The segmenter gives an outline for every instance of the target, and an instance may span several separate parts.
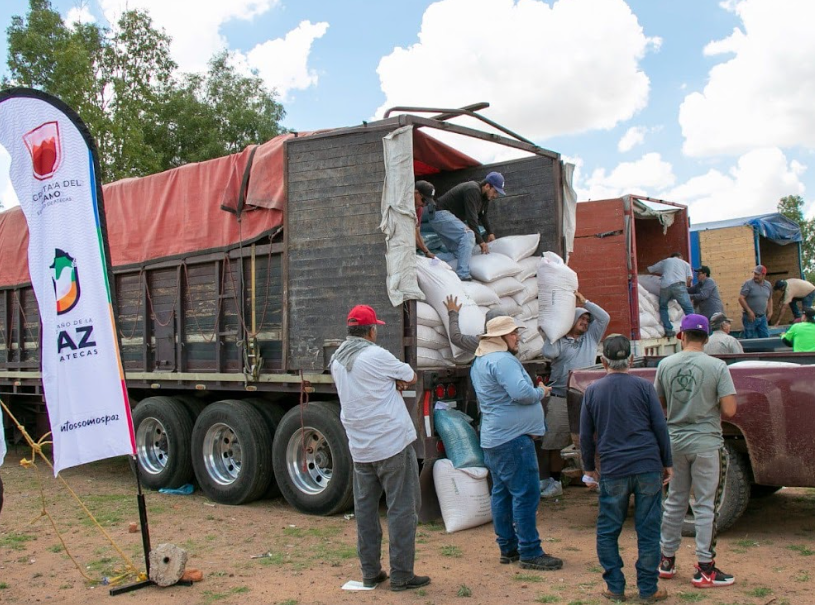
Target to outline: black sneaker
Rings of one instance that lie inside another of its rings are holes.
[[[692,580],[693,587],[701,588],[708,588],[729,586],[735,583],[734,577],[719,570],[715,565],[715,560],[707,563],[699,562],[696,567],[696,572]]]
[[[510,564],[519,561],[520,557],[518,552],[519,551],[515,550],[507,554],[502,553],[500,556],[499,563],[502,564]]]
[[[377,576],[373,578],[363,578],[363,586],[366,588],[375,588],[379,584],[385,581],[389,578],[388,574],[382,569]]]
[[[675,556],[668,557],[662,554],[660,564],[658,568],[659,573],[659,577],[663,579],[669,579],[673,578],[676,572],[675,561]]]
[[[414,575],[411,579],[403,583],[398,583],[391,582],[391,591],[403,591],[423,587],[431,583],[431,579],[427,576],[418,576]]]
[[[561,559],[544,554],[545,555],[532,559],[524,560],[520,560],[520,566],[522,569],[543,570],[557,570],[562,568],[563,562]]]

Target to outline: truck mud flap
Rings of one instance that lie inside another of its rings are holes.
[[[423,462],[420,477],[421,505],[418,516],[420,522],[427,523],[438,521],[442,518],[440,506],[436,492],[433,474],[433,466],[437,459],[425,459]]]

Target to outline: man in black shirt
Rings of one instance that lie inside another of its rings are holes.
[[[457,185],[439,198],[436,204],[436,210],[429,223],[449,251],[450,255],[436,255],[443,260],[457,259],[456,273],[463,282],[471,279],[469,270],[470,260],[475,243],[480,245],[482,253],[488,254],[487,243],[495,239],[488,218],[489,202],[504,194],[504,178],[500,173],[491,172],[480,182],[470,181]],[[483,239],[479,231],[479,224],[485,228],[487,239]]]

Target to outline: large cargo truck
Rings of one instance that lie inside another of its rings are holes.
[[[578,273],[580,293],[610,312],[612,318],[606,333],[622,334],[631,339],[635,355],[661,355],[678,351],[678,341],[674,338],[648,338],[641,335],[639,293],[640,284],[639,275],[648,273],[647,268],[676,252],[682,253],[685,259],[690,259],[689,220],[686,206],[637,195],[627,195],[620,198],[577,203],[574,249],[569,258],[569,266]]]
[[[372,305],[386,323],[377,343],[416,368],[416,301],[408,297],[394,304],[393,263],[385,258],[394,237],[383,232],[406,217],[394,218],[386,203],[393,198],[394,183],[409,181],[410,213],[414,177],[432,181],[439,195],[463,180],[481,180],[492,169],[505,174],[507,195],[492,202],[490,220],[497,236],[540,232],[540,249],[564,253],[565,175],[560,156],[504,130],[499,135],[450,123],[450,117],[471,111],[452,110],[430,118],[413,112],[375,122],[306,135],[288,134],[239,154],[105,186],[104,195],[114,280],[115,305],[128,391],[133,408],[138,460],[144,482],[150,488],[177,487],[195,478],[206,496],[220,503],[237,504],[281,494],[299,511],[328,515],[348,508],[352,501],[352,465],[335,388],[327,368],[331,353],[344,338],[347,309],[361,303]],[[47,432],[48,423],[40,376],[40,323],[26,262],[27,230],[19,207],[0,214],[0,396],[33,434]],[[436,400],[455,400],[459,409],[477,414],[467,366],[419,369],[416,387],[402,393],[420,436],[414,446],[423,463],[422,485],[432,485],[431,462],[440,455],[431,416]],[[446,137],[513,150],[521,159],[484,165],[427,133],[444,132]],[[411,138],[398,154],[386,146],[396,136]],[[526,364],[533,377],[547,370],[543,360]],[[409,254],[401,273],[409,275],[416,256]],[[9,442],[20,440],[13,427],[6,425]],[[408,216],[406,228],[415,233],[415,217]]]
[[[732,326],[734,330],[742,330],[742,310],[738,301],[742,284],[752,277],[752,272],[756,265],[761,264],[767,267],[767,279],[774,283],[779,279],[802,278],[801,244],[802,237],[799,225],[779,213],[762,215],[693,225],[691,229],[691,245],[694,262],[709,266],[719,288],[726,314],[733,320]],[[774,298],[774,315],[770,322],[790,323],[793,319],[790,308],[780,306],[781,292],[776,292]]]

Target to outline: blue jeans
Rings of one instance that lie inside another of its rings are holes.
[[[767,315],[756,315],[755,320],[751,322],[746,314],[743,314],[742,318],[743,324],[743,339],[762,338],[769,338],[768,323]]]
[[[799,306],[799,300],[804,308],[813,307],[813,303],[815,303],[815,290],[803,298],[794,298],[789,304],[789,306],[795,319],[798,319],[803,315]]]
[[[522,560],[529,560],[544,555],[536,525],[536,514],[540,498],[539,468],[533,440],[527,435],[523,435],[495,448],[483,448],[485,463],[492,476],[493,486],[491,496],[491,506],[496,540],[503,555],[518,551]]]
[[[659,302],[659,309],[661,321],[665,330],[669,332],[674,332],[670,319],[668,309],[668,305],[671,300],[676,300],[686,315],[694,314],[694,310],[685,284],[681,282],[676,282],[668,287],[660,289]]]
[[[600,563],[605,570],[603,576],[609,591],[618,594],[624,594],[626,582],[622,571],[623,562],[619,554],[618,539],[627,516],[630,494],[635,495],[635,527],[638,541],[637,586],[641,597],[649,597],[657,591],[658,568],[660,561],[660,531],[662,511],[662,475],[659,471],[620,477],[600,477],[599,509],[597,524],[597,552]]]
[[[461,278],[470,278],[470,261],[475,243],[475,236],[472,230],[452,213],[446,210],[436,210],[429,222],[430,226],[438,235],[442,242],[448,250],[457,260],[456,274]]]

